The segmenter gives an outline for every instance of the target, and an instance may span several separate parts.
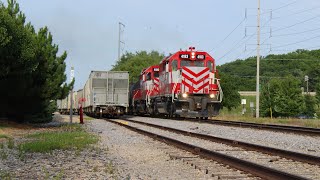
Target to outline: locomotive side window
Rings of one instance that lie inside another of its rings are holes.
[[[173,60],[171,64],[172,66],[172,71],[176,71],[178,67],[178,65],[177,60]]]
[[[162,71],[166,71],[166,64],[165,61],[162,65]]]
[[[147,82],[149,80],[151,80],[151,73],[149,73],[151,72],[147,73],[146,78]]]
[[[207,67],[210,69],[211,73],[213,69],[212,62],[211,61],[207,61]]]

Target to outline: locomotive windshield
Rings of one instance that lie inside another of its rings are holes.
[[[195,61],[189,60],[182,60],[181,59],[180,64],[181,67],[186,66],[191,66],[200,67],[204,67],[204,61],[198,61],[200,60]]]
[[[157,71],[154,72],[154,77],[159,77],[159,72]]]

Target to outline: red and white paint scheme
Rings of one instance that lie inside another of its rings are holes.
[[[159,67],[158,65],[154,65],[147,68],[142,71],[140,75],[139,80],[137,87],[132,90],[132,101],[133,111],[139,114],[145,114],[149,112],[147,111],[150,111],[151,104],[151,100],[157,96],[158,96],[159,92]]]
[[[145,85],[140,88],[146,92],[141,95],[146,96],[145,101],[145,113],[152,114],[164,114],[168,116],[196,117],[205,119],[209,117],[216,116],[219,112],[221,103],[223,96],[222,90],[220,84],[220,80],[216,68],[215,59],[210,56],[207,52],[201,51],[196,51],[194,47],[190,47],[189,50],[182,51],[181,50],[163,59],[159,65],[159,78],[153,77],[152,82],[148,82],[145,80],[140,78],[140,82]],[[150,86],[150,88],[146,88],[146,86]]]

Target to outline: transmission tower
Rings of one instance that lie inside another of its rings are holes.
[[[124,41],[123,41],[121,36],[124,31],[125,25],[123,23],[119,22],[119,31],[118,46],[118,61],[120,61],[121,55],[121,45],[124,45],[125,44]]]

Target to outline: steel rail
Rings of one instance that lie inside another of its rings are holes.
[[[160,129],[165,130],[184,135],[189,136],[220,143],[226,144],[231,146],[240,147],[248,150],[252,150],[262,152],[271,155],[275,155],[279,156],[298,161],[320,166],[320,157],[302,153],[291,151],[276,148],[259,145],[240,141],[229,139],[202,134],[182,130],[164,126],[149,123],[127,119],[124,120],[131,122],[145,125]]]
[[[298,179],[306,179],[306,178],[296,175],[281,171],[271,168],[254,163],[240,159],[220,153],[212,151],[196,146],[189,144],[170,138],[150,132],[134,127],[122,122],[106,119],[109,122],[117,124],[139,133],[146,135],[152,138],[165,143],[190,152],[198,155],[203,158],[209,159],[220,162],[220,163],[228,165],[232,167],[249,173],[262,178],[266,179],[270,179],[285,180],[289,179],[293,180]]]
[[[205,120],[202,122],[213,124],[231,125],[235,126],[246,127],[262,129],[277,131],[284,132],[294,133],[298,134],[311,135],[320,136],[320,128],[311,128],[307,127],[289,126],[283,125],[267,124],[253,123],[237,121],[233,121],[217,120]]]
[[[268,124],[254,123],[239,121],[234,121],[213,119],[207,120],[200,120],[192,118],[182,118],[178,117],[176,118],[172,118],[173,120],[184,121],[196,122],[200,123],[215,124],[230,126],[240,127],[247,128],[251,128],[269,130],[279,132],[283,132],[290,133],[313,136],[320,136],[320,128],[301,127],[297,126],[280,125],[272,124]],[[160,117],[155,117],[147,116],[145,117],[158,118],[162,118]]]
[[[234,126],[238,127],[249,128],[262,129],[275,131],[280,132],[292,133],[297,134],[307,135],[316,136],[320,136],[320,128],[311,128],[307,127],[291,126],[284,125],[268,124],[254,123],[238,121],[217,120],[201,120],[190,118],[184,118],[186,119],[180,118],[173,118],[173,120],[184,121],[196,122],[200,123],[215,124],[230,126]]]

